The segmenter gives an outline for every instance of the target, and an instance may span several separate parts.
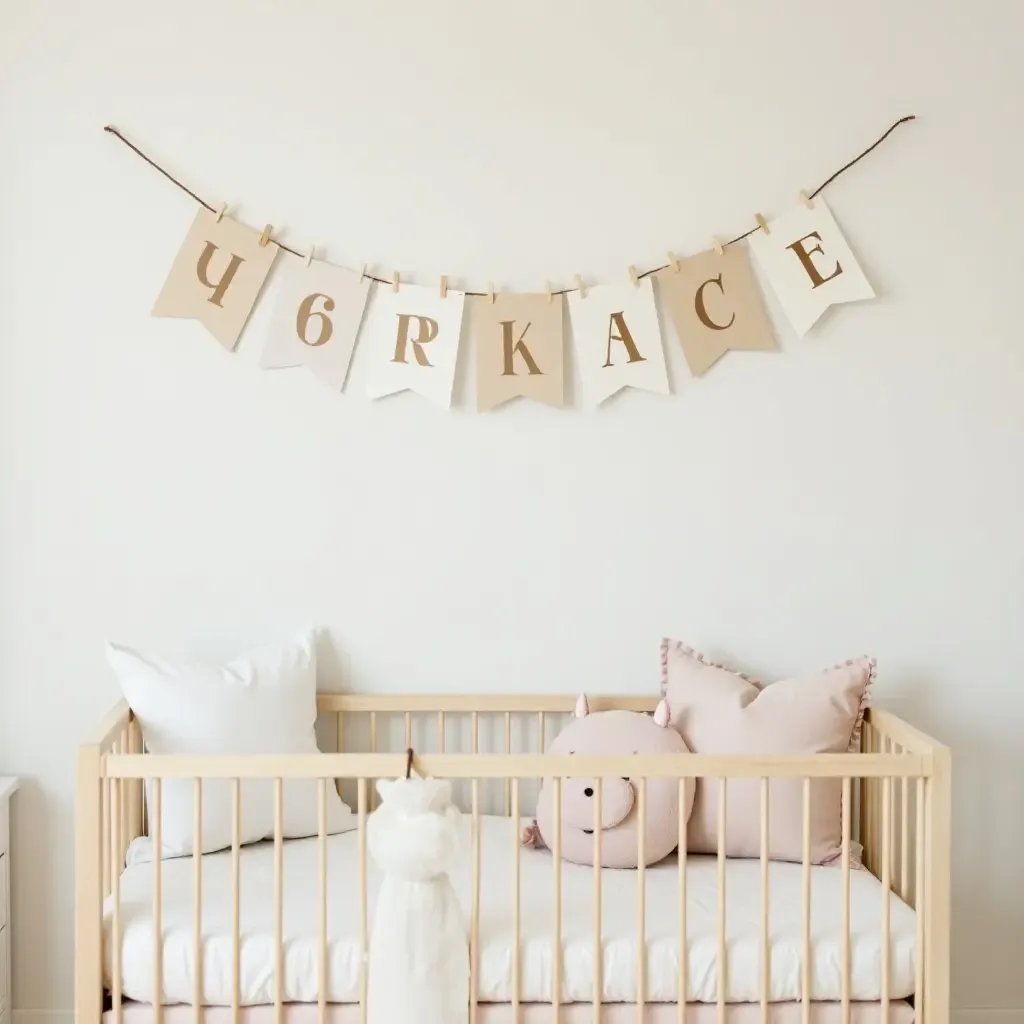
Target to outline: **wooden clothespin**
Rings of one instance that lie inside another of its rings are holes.
[[[264,248],[268,243],[271,237],[273,226],[269,224],[266,224],[259,240],[259,245]]]
[[[393,273],[392,282],[392,291],[396,294],[399,290],[400,286],[400,277],[399,273],[396,269]]]
[[[806,208],[813,209],[813,201],[803,189],[799,193],[801,200]]]
[[[219,224],[221,220],[226,212],[228,207],[228,203],[221,203],[220,207],[216,212],[215,222]]]
[[[755,214],[755,218],[761,230],[763,230],[766,234],[770,234],[770,231],[763,215],[759,212]]]
[[[442,275],[440,279],[440,294],[441,298],[446,298],[448,289],[448,281],[447,276]]]
[[[585,299],[587,296],[587,287],[581,275],[577,274],[575,277],[576,285],[579,291],[581,299]]]
[[[630,265],[628,269],[629,275],[632,282],[634,286],[639,286],[639,279],[637,271],[634,265]]]
[[[722,242],[716,235],[713,239],[713,244],[716,255],[721,256],[724,254],[724,248]]]
[[[493,282],[488,282],[488,296],[489,302],[493,304],[495,300],[495,294],[494,289]]]
[[[305,264],[307,268],[310,267],[312,262],[314,258],[315,251],[315,247],[311,246],[306,258]]]
[[[667,253],[669,265],[675,273],[678,273],[680,268],[680,262],[673,252],[670,251]]]
[[[547,295],[547,300],[550,304],[553,300],[554,296],[551,286],[550,282],[545,282],[545,284]]]
[[[363,263],[360,270],[359,275],[359,284],[366,277],[367,264]]]

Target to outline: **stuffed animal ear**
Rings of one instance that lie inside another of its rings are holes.
[[[580,694],[576,701],[574,714],[576,718],[585,718],[589,713],[589,705],[585,694]]]
[[[656,724],[662,728],[667,727],[670,721],[670,710],[666,700],[662,698],[659,702],[653,715],[653,719]]]

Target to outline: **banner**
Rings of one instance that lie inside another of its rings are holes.
[[[304,366],[339,392],[344,386],[372,282],[351,271],[316,259],[307,265],[292,259],[287,265],[275,303],[260,364],[267,369]]]
[[[447,408],[451,402],[464,308],[464,295],[450,291],[443,297],[437,289],[403,284],[397,291],[387,287],[378,287],[363,332],[370,354],[367,393],[370,398],[379,398],[409,389]]]
[[[800,336],[804,335],[830,306],[874,297],[874,292],[824,201],[818,196],[811,205],[801,204],[767,223],[767,229],[754,232],[749,239],[752,250],[768,279],[793,327]]]
[[[569,305],[585,400],[595,407],[627,386],[665,394],[669,394],[669,385],[653,288],[650,278],[644,278],[635,285],[602,285],[569,294]]]
[[[523,293],[502,293],[491,296],[470,299],[470,329],[475,341],[477,397],[477,411],[487,411],[515,397],[526,397],[560,408],[563,404],[563,305],[561,296]]]
[[[272,240],[261,245],[261,233],[225,216],[221,216],[200,207],[153,308],[154,317],[177,317],[197,320],[229,351],[234,349],[277,254],[278,247]]]
[[[718,252],[714,249],[707,250],[661,270],[656,274],[659,294],[673,324],[691,373],[696,376],[702,375],[729,350],[774,351],[778,348],[770,320],[761,298],[747,251],[739,244],[731,244]]]

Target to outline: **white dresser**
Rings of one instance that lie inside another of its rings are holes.
[[[11,955],[12,943],[10,935],[10,829],[10,807],[11,799],[18,786],[18,779],[0,776],[0,1024],[10,1024],[12,1016]]]

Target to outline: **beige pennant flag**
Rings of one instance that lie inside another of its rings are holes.
[[[746,248],[734,243],[724,248],[721,255],[713,248],[678,262],[678,270],[670,266],[657,273],[658,288],[681,343],[691,374],[701,375],[730,350],[775,351],[778,346],[769,317],[763,303]]]
[[[271,241],[260,246],[261,233],[226,216],[219,218],[214,213],[201,206],[178,254],[154,306],[152,316],[197,319],[228,350],[234,349],[277,254],[278,246]]]
[[[503,293],[490,297],[476,297],[471,300],[471,325],[476,351],[477,407],[480,412],[488,410],[521,395],[560,408],[564,404],[563,381],[563,297],[545,294]]]

